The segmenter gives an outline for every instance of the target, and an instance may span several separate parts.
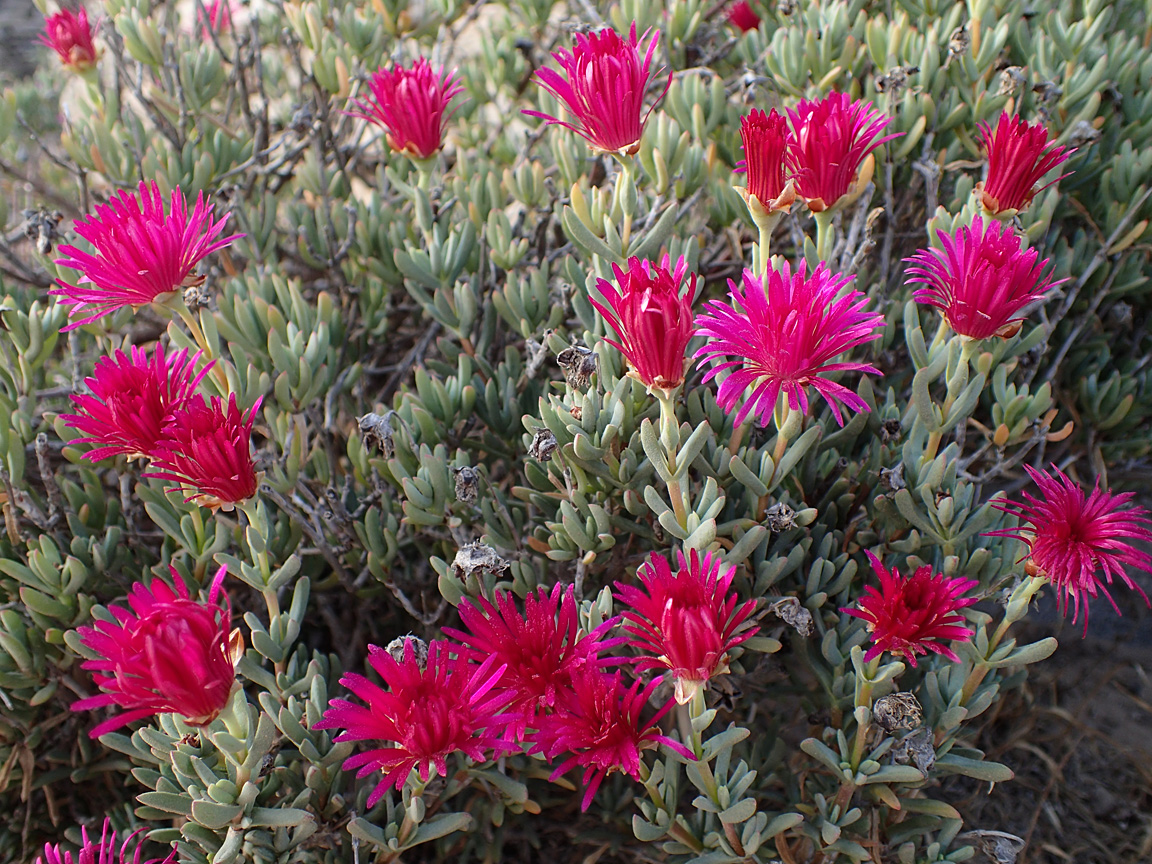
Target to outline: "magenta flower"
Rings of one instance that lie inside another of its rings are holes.
[[[785,181],[785,169],[790,141],[790,134],[785,117],[773,109],[767,114],[759,110],[754,110],[741,119],[741,134],[745,158],[737,167],[737,171],[747,171],[747,185],[744,193],[747,198],[754,199],[765,211],[788,210],[796,197],[792,182]]]
[[[90,840],[85,826],[81,828],[82,843],[78,855],[75,859],[70,851],[63,851],[58,843],[55,847],[45,843],[43,854],[36,859],[36,864],[108,864],[141,864],[142,842],[137,840],[133,855],[129,858],[129,848],[145,829],[140,829],[129,835],[118,847],[116,830],[112,829],[110,820],[105,818],[100,841]],[[173,848],[167,857],[151,859],[147,864],[174,864],[177,850]]]
[[[793,132],[788,158],[795,173],[797,190],[813,213],[833,208],[843,197],[848,204],[857,197],[870,180],[874,169],[874,160],[869,158],[876,147],[899,136],[895,134],[879,137],[890,120],[869,103],[853,100],[845,93],[832,92],[819,101],[802,100],[795,110],[788,110]]]
[[[565,74],[546,68],[537,71],[539,84],[564,103],[576,125],[536,111],[523,112],[569,129],[585,138],[594,149],[605,152],[626,152],[631,154],[637,152],[648,116],[664,94],[657,98],[646,114],[642,116],[646,90],[657,73],[651,69],[657,39],[654,35],[642,60],[640,55],[636,27],[633,22],[628,41],[623,40],[614,30],[605,29],[593,34],[576,34],[572,51],[560,50],[552,55]],[[669,71],[664,93],[668,89],[673,74]]]
[[[93,67],[96,61],[96,51],[94,46],[92,29],[85,8],[81,7],[76,13],[66,8],[45,18],[45,30],[39,37],[40,42],[56,51],[63,65],[78,71],[84,71]]]
[[[229,701],[235,681],[234,668],[244,651],[240,630],[230,631],[231,604],[222,587],[227,568],[221,567],[213,578],[207,604],[189,598],[188,589],[172,567],[174,589],[158,578],[148,588],[136,582],[128,598],[130,610],[114,605],[107,609],[117,621],[97,620],[94,625],[77,628],[83,645],[100,657],[86,661],[82,667],[93,671],[93,681],[105,692],[71,704],[74,712],[115,705],[126,711],[97,725],[89,734],[95,739],[134,720],[164,712],[180,714],[190,726],[205,726],[212,722]]]
[[[620,673],[611,674],[586,668],[575,675],[572,689],[565,694],[567,698],[554,712],[541,720],[541,727],[534,735],[530,753],[542,753],[551,760],[564,753],[568,756],[553,772],[550,779],[555,780],[574,766],[584,767],[583,782],[586,788],[581,807],[586,811],[604,778],[613,771],[620,771],[638,780],[640,767],[640,753],[662,742],[686,758],[693,758],[691,751],[679,743],[661,734],[655,724],[672,706],[671,699],[645,724],[641,719],[641,713],[659,682],[657,678],[644,687],[639,680],[629,686],[623,683]]]
[[[761,20],[759,16],[752,8],[748,0],[739,0],[729,7],[727,14],[728,21],[743,32],[755,30],[759,27]]]
[[[978,602],[977,597],[961,598],[962,594],[979,584],[976,580],[935,575],[928,565],[921,566],[908,578],[886,568],[874,554],[867,552],[874,572],[880,580],[880,588],[867,587],[856,607],[843,607],[840,611],[865,621],[874,642],[865,655],[865,660],[870,661],[885,652],[903,656],[914,668],[917,664],[916,656],[934,652],[956,662],[960,658],[943,642],[970,639],[974,632],[965,627],[966,620],[959,610]]]
[[[409,69],[396,64],[392,69],[380,68],[369,80],[371,98],[353,101],[351,114],[367,119],[387,129],[386,139],[393,150],[417,159],[429,159],[442,147],[445,127],[453,111],[448,110],[450,101],[464,89],[454,74],[433,66],[424,58],[417,58]]]
[[[251,453],[250,440],[254,419],[262,400],[258,399],[246,415],[242,415],[234,394],[230,394],[226,408],[220,397],[212,397],[211,402],[193,400],[174,414],[152,453],[152,470],[142,475],[171,481],[192,491],[185,500],[196,501],[200,506],[229,510],[255,495],[259,480]]]
[[[444,627],[445,634],[464,643],[463,655],[478,662],[491,657],[506,668],[497,688],[512,694],[508,709],[512,713],[514,734],[519,738],[527,727],[537,727],[540,715],[556,706],[560,693],[572,686],[573,675],[583,668],[601,669],[615,662],[616,658],[599,656],[601,652],[624,642],[624,638],[606,639],[602,638],[615,621],[606,622],[591,633],[581,636],[573,588],[557,585],[549,592],[543,588],[526,598],[523,615],[518,611],[515,595],[507,591],[497,592],[495,605],[482,598],[462,603],[458,610],[467,632]]]
[[[511,695],[509,691],[494,690],[504,670],[493,656],[478,666],[461,657],[452,657],[449,644],[440,639],[429,643],[426,663],[418,663],[413,640],[405,640],[402,661],[397,661],[383,648],[369,644],[369,662],[383,680],[387,690],[356,673],[345,673],[340,682],[367,704],[363,706],[335,698],[315,729],[344,729],[335,741],[370,741],[384,745],[349,757],[342,766],[346,770],[358,769],[359,778],[381,769],[386,774],[367,799],[370,808],[391,788],[401,789],[414,767],[422,781],[429,781],[434,769],[440,776],[448,776],[447,756],[458,751],[479,763],[510,750],[510,743],[493,731],[508,724],[509,716],[500,713]]]
[[[736,568],[722,566],[720,558],[707,553],[701,559],[696,550],[691,550],[689,563],[682,551],[678,552],[679,570],[674,575],[666,558],[654,552],[637,573],[643,589],[616,582],[618,600],[631,608],[623,613],[631,644],[646,655],[637,663],[640,670],[670,670],[674,676],[676,701],[684,705],[713,677],[728,671],[728,652],[754,635],[758,629],[747,621],[757,605],[753,599],[740,603],[737,593],[730,589]]]
[[[1026,465],[1025,469],[1040,490],[1041,498],[1023,492],[1024,503],[996,499],[991,502],[998,509],[1018,516],[1022,523],[1018,528],[988,532],[992,536],[1012,537],[1028,544],[1028,574],[1044,576],[1056,588],[1060,612],[1066,615],[1068,602],[1072,603],[1074,624],[1083,606],[1087,631],[1088,599],[1102,593],[1119,615],[1119,609],[1107,588],[1116,576],[1129,588],[1138,592],[1147,604],[1149,598],[1125,570],[1126,566],[1152,573],[1152,555],[1132,544],[1152,544],[1152,522],[1145,507],[1128,505],[1134,493],[1114,493],[1097,485],[1088,496],[1074,481],[1053,465],[1051,474]]]
[[[95,363],[94,376],[85,380],[93,395],[73,395],[72,399],[78,413],[60,415],[66,424],[87,435],[72,442],[100,445],[85,453],[85,458],[95,461],[121,454],[131,459],[150,456],[175,411],[184,407],[195,394],[198,384],[213,364],[209,362],[198,374],[195,368],[199,353],[190,358],[186,349],[166,357],[163,345],[157,345],[151,358],[140,347],[131,347],[129,356],[118,350],[113,357],[102,357]]]
[[[681,291],[688,265],[682,256],[673,271],[670,267],[670,258],[666,253],[659,267],[634,257],[629,259],[627,272],[612,264],[617,285],[600,278],[596,287],[607,303],[591,299],[592,303],[619,337],[620,341],[605,340],[623,353],[631,367],[630,374],[649,388],[671,392],[683,383],[687,362],[684,353],[695,332],[692,310],[698,279],[693,273],[682,296]]]
[[[203,280],[192,275],[199,262],[243,235],[221,236],[229,215],[214,221],[213,205],[206,204],[201,192],[190,214],[183,193],[178,187],[171,192],[168,213],[164,212],[163,199],[156,183],[140,183],[138,197],[124,190],[114,195],[107,205],[96,206],[95,215],[75,220],[75,232],[95,246],[95,255],[68,244],[59,248],[67,257],[56,260],[56,264],[83,272],[80,286],[62,281],[50,294],[66,298],[59,302],[77,307],[72,311],[86,316],[63,328],[68,331],[127,306],[137,308],[164,298],[179,289],[199,284]]]
[[[866,403],[851,390],[823,376],[833,372],[851,370],[882,374],[870,364],[832,361],[850,348],[880,338],[885,323],[882,315],[866,311],[868,297],[855,290],[836,297],[853,278],[832,274],[822,262],[810,276],[803,261],[793,275],[786,260],[780,270],[769,269],[766,286],[750,269],[743,272],[743,290],[730,280],[730,295],[738,308],[731,308],[717,300],[709,301],[707,311],[697,317],[698,332],[710,339],[696,354],[697,358],[719,361],[730,355],[737,358],[715,364],[704,376],[705,383],[726,369],[733,371],[719,386],[717,402],[730,412],[750,386],[756,385],[735,418],[738,426],[754,410],[762,426],[768,424],[782,392],[791,410],[809,411],[807,387],[812,386],[828,403],[839,424],[844,425],[839,403],[855,411],[868,411]]]
[[[201,24],[202,37],[206,41],[210,41],[212,32],[221,36],[232,27],[232,12],[230,0],[213,0],[198,11],[198,19]]]
[[[981,218],[977,216],[970,227],[961,227],[952,235],[936,231],[945,249],[923,248],[905,262],[912,265],[907,270],[906,284],[921,283],[929,286],[915,290],[914,300],[939,308],[955,333],[975,339],[1016,335],[1023,319],[1018,313],[1027,306],[1042,300],[1055,284],[1041,273],[1050,259],[1037,263],[1038,253],[1035,249],[1020,250],[1021,240],[1010,227],[991,220],[986,229]]]
[[[1055,178],[1043,186],[1035,185],[1050,171],[1067,160],[1075,150],[1049,142],[1047,130],[1042,123],[1030,124],[1018,116],[1009,116],[1005,111],[1000,117],[994,132],[988,123],[980,123],[982,143],[988,157],[988,177],[976,185],[977,193],[984,208],[992,214],[1022,210],[1028,206],[1036,194],[1068,174]]]

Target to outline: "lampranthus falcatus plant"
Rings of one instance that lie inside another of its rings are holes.
[[[1152,216],[1148,11],[1134,0],[1014,3],[815,0],[697,4],[683,0],[204,3],[109,1],[45,9],[41,69],[0,99],[0,860],[239,862],[478,861],[959,862],[976,858],[982,838],[1023,830],[972,808],[973,794],[1012,795],[1012,770],[984,753],[992,708],[1058,645],[1019,626],[1036,600],[1077,626],[1140,604],[1151,568],[1144,476],[1152,411],[1148,223]]]

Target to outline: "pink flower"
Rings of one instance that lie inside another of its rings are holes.
[[[868,158],[876,147],[899,136],[894,134],[878,138],[891,119],[876,110],[870,103],[852,100],[846,93],[832,92],[820,101],[802,100],[795,110],[788,111],[793,133],[788,159],[795,173],[798,194],[805,199],[812,213],[833,208],[845,196],[850,196],[845,203],[854,199],[870,181],[875,161]]]
[[[1056,283],[1041,274],[1050,259],[1037,263],[1038,254],[1035,248],[1021,251],[1019,238],[1010,227],[991,220],[986,229],[981,218],[977,216],[970,227],[961,227],[952,235],[936,231],[945,249],[923,248],[905,262],[912,265],[906,271],[908,284],[921,283],[929,286],[915,291],[914,300],[939,308],[955,333],[975,339],[1015,335],[1020,329],[1022,317],[1016,314],[1031,304],[1041,301]]]
[[[826,399],[838,423],[844,424],[838,402],[855,411],[868,411],[866,403],[851,390],[822,376],[838,371],[852,370],[882,374],[870,364],[831,361],[853,347],[879,338],[885,323],[882,315],[865,311],[869,298],[855,290],[836,297],[853,278],[832,274],[822,262],[809,277],[803,261],[793,275],[787,262],[767,273],[767,285],[749,269],[743,272],[743,291],[730,279],[730,295],[740,308],[731,308],[716,300],[708,302],[708,311],[697,316],[698,332],[711,340],[698,351],[695,357],[719,361],[729,354],[737,357],[714,366],[704,377],[705,382],[730,368],[732,372],[720,385],[716,401],[730,412],[752,384],[755,388],[735,418],[738,426],[753,409],[758,414],[761,425],[767,425],[782,392],[792,410],[808,411],[807,386],[811,386]]]
[[[204,8],[198,7],[198,19],[201,24],[202,34],[204,41],[210,41],[212,33],[222,35],[232,27],[232,12],[230,0],[213,0],[210,3],[206,3]]]
[[[755,109],[741,119],[741,134],[745,158],[737,167],[737,171],[747,171],[747,184],[744,194],[749,198],[753,198],[765,211],[788,210],[795,199],[793,184],[785,180],[785,167],[790,139],[790,135],[785,117],[773,109],[767,114]]]
[[[758,28],[761,20],[747,0],[739,0],[729,7],[727,14],[728,21],[742,31],[747,32]]]
[[[206,507],[230,509],[255,495],[259,481],[251,454],[250,439],[254,419],[262,399],[258,399],[246,415],[242,414],[232,393],[225,408],[220,397],[212,397],[211,403],[193,399],[175,414],[152,453],[152,470],[142,476],[160,478],[194,490],[186,499]]]
[[[461,657],[451,657],[449,643],[439,640],[431,642],[425,663],[418,662],[413,640],[405,640],[402,661],[398,661],[377,645],[369,645],[369,663],[383,679],[386,689],[353,672],[342,676],[341,683],[368,704],[364,706],[336,698],[314,729],[345,729],[335,741],[374,741],[385,746],[352,755],[342,764],[345,770],[359,769],[358,778],[380,769],[386,774],[368,798],[367,807],[372,807],[391,787],[402,788],[413,768],[418,768],[421,781],[428,781],[434,768],[440,776],[448,776],[446,757],[458,751],[479,763],[510,748],[507,741],[493,732],[510,720],[500,712],[511,694],[507,691],[494,691],[504,669],[493,655],[478,667]]]
[[[552,55],[564,71],[565,76],[549,68],[538,69],[537,78],[540,84],[564,104],[575,121],[575,125],[536,111],[522,112],[570,129],[585,138],[595,150],[634,153],[638,150],[648,115],[664,94],[657,98],[648,112],[642,117],[646,90],[657,73],[650,69],[658,38],[654,35],[641,61],[635,22],[627,42],[609,28],[589,35],[576,34],[573,51],[559,50]],[[672,73],[669,71],[664,93],[671,83]]]
[[[682,384],[687,363],[684,353],[695,332],[691,307],[695,297],[697,278],[694,273],[689,279],[687,291],[681,296],[681,289],[688,265],[683,257],[678,259],[675,270],[670,270],[670,257],[665,255],[659,267],[634,257],[629,259],[627,272],[612,264],[617,285],[600,278],[596,287],[607,303],[591,300],[621,341],[605,340],[623,353],[632,368],[630,373],[648,387],[670,392]]]
[[[1023,492],[1024,503],[995,499],[992,506],[1019,517],[1023,524],[1016,528],[989,532],[991,536],[1012,537],[1028,544],[1028,573],[1046,577],[1057,590],[1057,598],[1062,614],[1066,614],[1068,601],[1072,602],[1074,624],[1083,605],[1087,630],[1088,600],[1102,592],[1119,615],[1119,610],[1107,587],[1116,576],[1129,588],[1136,591],[1148,602],[1147,596],[1126,571],[1126,566],[1152,573],[1152,556],[1132,543],[1152,544],[1152,522],[1145,507],[1127,506],[1134,493],[1114,493],[1097,485],[1088,495],[1066,475],[1053,465],[1051,474],[1025,465],[1025,470],[1040,489],[1041,499]]]
[[[1008,210],[1017,211],[1026,208],[1036,194],[1061,179],[1065,174],[1040,187],[1035,186],[1049,171],[1066,161],[1075,150],[1049,142],[1047,130],[1042,123],[1030,124],[1018,116],[1009,116],[1005,111],[1000,117],[994,132],[988,123],[980,123],[982,143],[987,154],[989,166],[987,179],[978,183],[976,189],[982,204],[990,213],[997,214]]]
[[[535,733],[530,753],[542,753],[551,760],[566,752],[568,757],[553,771],[550,779],[555,780],[576,765],[584,767],[583,780],[586,789],[582,802],[582,810],[587,810],[603,779],[612,771],[620,771],[635,779],[639,777],[641,751],[665,744],[686,758],[692,758],[692,752],[679,743],[661,734],[655,724],[673,704],[670,699],[647,723],[641,722],[641,714],[660,680],[654,680],[645,687],[637,680],[630,686],[623,683],[620,673],[611,674],[587,668],[577,673],[566,699],[556,711],[541,720],[541,728]]]
[[[93,626],[77,628],[84,646],[100,656],[82,665],[93,672],[94,681],[105,693],[74,702],[70,708],[76,712],[114,705],[127,710],[97,725],[89,734],[94,739],[135,720],[167,711],[181,715],[190,726],[205,726],[212,722],[229,701],[235,680],[234,667],[244,650],[240,630],[230,631],[231,605],[221,586],[227,570],[221,566],[212,582],[207,604],[190,599],[188,591],[175,569],[171,568],[175,590],[159,579],[153,581],[150,588],[136,582],[127,600],[132,611],[113,605],[108,608],[117,621],[97,620]],[[223,596],[223,608],[217,601]]]
[[[754,635],[759,628],[748,625],[748,619],[756,607],[754,599],[741,603],[736,592],[729,590],[736,570],[733,566],[723,568],[719,557],[706,553],[701,560],[696,550],[691,550],[689,563],[682,551],[678,552],[679,570],[674,575],[666,558],[654,552],[636,573],[644,589],[616,582],[617,599],[631,608],[623,613],[632,646],[651,655],[640,658],[638,669],[670,670],[675,678],[676,700],[683,705],[715,675],[727,672],[728,652]]]
[[[171,192],[169,212],[165,214],[159,186],[141,182],[138,198],[125,190],[115,194],[107,205],[96,206],[95,215],[75,220],[75,232],[95,246],[95,255],[70,245],[61,245],[60,252],[70,257],[58,259],[56,264],[83,272],[80,287],[63,281],[50,294],[66,298],[59,302],[77,307],[73,312],[87,315],[63,328],[68,331],[127,306],[136,308],[163,298],[179,289],[199,284],[203,280],[192,275],[199,262],[243,235],[220,237],[229,216],[213,221],[213,205],[206,204],[201,192],[190,215],[182,192],[178,187]]]
[[[370,78],[369,85],[372,98],[353,101],[351,114],[367,119],[386,128],[388,144],[393,150],[417,159],[428,159],[442,147],[445,125],[453,112],[447,111],[450,101],[464,89],[453,72],[444,72],[440,67],[433,67],[425,58],[417,58],[409,69],[396,64],[392,69],[381,68]]]
[[[622,643],[624,638],[602,639],[614,622],[606,622],[591,633],[581,636],[573,588],[555,585],[550,593],[543,588],[526,598],[523,616],[518,610],[515,595],[508,591],[497,592],[495,606],[483,598],[466,602],[459,607],[461,619],[468,632],[444,628],[445,634],[465,644],[464,655],[478,662],[492,656],[506,669],[497,687],[512,694],[509,709],[515,716],[513,727],[518,737],[527,728],[536,726],[542,713],[555,707],[560,693],[571,686],[573,674],[584,668],[600,669],[617,661],[613,657],[600,657],[600,652]]]
[[[66,8],[45,18],[45,31],[39,37],[40,42],[56,51],[63,65],[81,71],[92,68],[96,61],[96,52],[93,42],[92,30],[85,8],[81,7],[76,13]]]
[[[880,580],[880,588],[868,587],[858,602],[858,608],[844,607],[840,611],[865,621],[873,639],[873,645],[865,655],[865,660],[870,661],[884,652],[903,656],[914,668],[917,664],[916,657],[932,651],[956,662],[960,658],[943,642],[970,639],[974,632],[965,627],[966,620],[959,610],[978,602],[979,597],[964,598],[960,596],[978,584],[976,580],[934,575],[928,565],[921,566],[910,576],[904,577],[886,568],[874,554],[867,552],[874,572]]]
[[[81,828],[82,843],[78,855],[75,859],[70,851],[63,851],[58,843],[55,847],[45,843],[43,854],[36,859],[36,864],[84,864],[140,864],[143,844],[137,841],[133,856],[129,859],[129,847],[145,829],[140,829],[126,837],[121,845],[117,846],[117,833],[111,826],[110,820],[105,817],[102,835],[99,841],[90,840],[85,826]],[[151,859],[147,864],[172,864],[176,859],[176,850],[174,847],[166,858]]]
[[[92,462],[120,454],[133,458],[142,458],[151,454],[175,412],[193,398],[200,381],[212,366],[210,361],[198,374],[195,369],[200,353],[190,358],[186,349],[166,357],[163,345],[157,345],[150,359],[140,347],[131,347],[129,356],[118,350],[113,357],[102,357],[96,362],[94,376],[85,380],[93,395],[73,395],[72,399],[78,413],[61,415],[65,423],[87,435],[71,443],[100,444],[84,455]]]

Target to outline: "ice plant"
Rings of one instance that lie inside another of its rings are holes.
[[[612,28],[589,34],[576,34],[573,50],[558,50],[552,55],[563,70],[563,75],[552,69],[544,68],[537,71],[538,82],[565,105],[574,122],[570,123],[537,111],[528,111],[524,113],[568,128],[585,138],[594,149],[605,152],[635,153],[638,149],[647,117],[663,96],[657,98],[646,115],[643,110],[646,90],[658,72],[651,69],[658,38],[654,35],[641,59],[639,43],[648,33],[638,40],[636,26],[633,22],[628,40],[622,39]],[[664,89],[665,93],[672,78],[671,70]]]
[[[729,280],[730,293],[735,308],[713,299],[697,318],[698,333],[710,339],[694,356],[717,362],[704,376],[705,382],[730,369],[730,373],[719,385],[717,402],[731,412],[749,387],[754,387],[735,418],[741,424],[750,412],[755,412],[761,425],[767,425],[782,393],[789,408],[807,413],[809,406],[807,388],[812,386],[828,403],[838,423],[844,425],[840,405],[858,412],[869,410],[866,404],[855,392],[825,377],[831,373],[850,370],[881,374],[870,364],[832,361],[853,347],[879,338],[884,326],[884,316],[865,310],[869,299],[856,289],[837,297],[853,278],[831,273],[822,263],[809,275],[802,261],[794,274],[785,260],[778,269],[770,269],[764,279],[745,269],[741,286]]]
[[[686,259],[679,258],[673,270],[667,253],[659,266],[634,257],[629,259],[627,272],[613,263],[616,284],[604,279],[597,280],[597,289],[605,300],[590,299],[621,341],[605,340],[623,353],[631,367],[629,374],[650,389],[671,393],[683,383],[687,364],[685,351],[695,332],[692,309],[697,287],[696,274],[689,277],[686,291],[681,291],[688,266]]]
[[[86,827],[81,827],[81,847],[75,859],[70,851],[63,851],[60,845],[45,844],[44,851],[36,860],[36,864],[100,864],[141,864],[143,844],[138,838],[145,829],[140,829],[127,836],[122,843],[118,844],[117,832],[111,827],[110,819],[105,818],[101,837],[98,841],[90,839]],[[169,864],[176,861],[176,850],[174,847],[167,857],[151,859],[147,864]],[[130,849],[135,841],[134,849]]]
[[[174,414],[194,397],[197,386],[212,364],[207,364],[198,373],[195,367],[200,354],[189,357],[187,349],[166,356],[164,347],[158,344],[150,357],[142,348],[131,346],[128,356],[118,349],[113,357],[102,357],[95,363],[94,376],[85,379],[92,395],[72,395],[77,414],[63,414],[60,419],[85,435],[70,443],[97,444],[84,457],[94,462],[117,454],[139,459],[150,455]]]
[[[993,215],[1014,213],[1027,207],[1036,195],[1066,175],[1055,178],[1043,186],[1036,186],[1047,173],[1067,160],[1073,151],[1069,147],[1057,146],[1049,140],[1048,131],[1042,123],[1030,124],[1018,116],[1011,116],[1005,111],[1000,117],[994,131],[988,123],[980,123],[982,143],[988,158],[988,177],[977,184],[976,190],[983,207]]]
[[[1025,469],[1040,491],[1040,497],[1022,492],[1023,502],[994,498],[993,506],[1019,517],[1022,523],[1018,527],[989,533],[994,536],[1014,537],[1027,544],[1028,573],[1045,577],[1055,588],[1061,613],[1066,614],[1069,600],[1072,604],[1074,624],[1083,605],[1086,632],[1089,600],[1102,593],[1119,615],[1119,610],[1107,587],[1117,578],[1148,601],[1148,597],[1127,572],[1126,566],[1152,573],[1152,555],[1133,544],[1152,544],[1152,522],[1145,507],[1128,506],[1135,493],[1114,493],[1097,485],[1087,494],[1069,477],[1053,465],[1051,473],[1025,465]]]
[[[753,110],[741,120],[741,136],[745,158],[737,168],[747,173],[747,186],[742,192],[755,219],[757,215],[753,201],[765,212],[787,211],[795,199],[793,183],[786,180],[786,165],[790,135],[787,123],[784,116],[773,109],[768,113],[758,110]]]
[[[385,127],[387,143],[394,150],[419,160],[429,159],[441,148],[446,124],[451,115],[449,104],[464,88],[453,72],[432,66],[426,58],[417,58],[410,67],[396,65],[391,68],[381,68],[368,80],[371,97],[354,101],[350,113]]]
[[[75,285],[62,281],[49,293],[62,297],[61,304],[76,306],[72,313],[83,315],[63,329],[68,331],[125,307],[137,308],[159,300],[168,299],[175,291],[202,283],[193,273],[201,260],[243,235],[221,236],[229,216],[214,219],[214,208],[200,193],[190,213],[182,189],[172,189],[167,213],[158,184],[140,182],[138,196],[122,189],[105,205],[97,206],[94,214],[75,220],[75,231],[95,248],[94,254],[70,245],[59,246],[63,256],[56,264],[81,271],[83,278]]]
[[[460,751],[478,763],[503,752],[509,743],[494,731],[508,724],[508,717],[500,712],[510,697],[509,691],[494,690],[504,670],[493,655],[478,666],[464,657],[452,656],[449,644],[440,639],[430,643],[425,663],[418,662],[413,639],[404,641],[403,657],[398,661],[380,646],[368,645],[368,661],[384,681],[384,688],[355,673],[345,673],[340,682],[367,704],[363,705],[335,698],[315,729],[343,729],[335,741],[366,741],[381,745],[349,757],[342,766],[346,770],[359,769],[359,778],[381,769],[386,774],[367,799],[367,806],[372,807],[391,788],[401,789],[414,767],[422,781],[429,780],[434,769],[440,776],[448,776],[447,756]]]
[[[63,65],[78,71],[84,71],[93,67],[96,61],[96,52],[93,42],[92,29],[85,8],[80,7],[77,12],[65,8],[45,18],[45,31],[39,36],[40,42],[56,51]]]
[[[226,406],[220,397],[212,397],[210,403],[196,398],[174,414],[152,453],[152,471],[142,475],[172,481],[190,491],[186,501],[196,501],[202,506],[229,510],[256,494],[259,480],[251,453],[250,438],[255,415],[262,400],[258,399],[245,416],[238,407],[235,394],[231,394]]]
[[[212,722],[228,703],[235,681],[234,668],[244,650],[240,630],[230,630],[231,604],[221,586],[227,570],[222,566],[213,578],[207,603],[192,599],[174,567],[171,571],[175,588],[156,578],[149,588],[137,582],[128,596],[129,609],[114,605],[108,609],[116,621],[98,620],[94,625],[77,628],[84,647],[99,656],[84,663],[103,693],[74,702],[71,707],[75,712],[117,705],[125,711],[97,725],[89,734],[93,739],[135,720],[165,712],[180,714],[190,726],[205,726]]]
[[[212,32],[220,36],[232,27],[232,12],[230,0],[213,0],[202,7],[198,7],[198,19],[201,24],[202,36],[207,41],[211,41]]]
[[[959,658],[944,642],[969,639],[974,632],[963,625],[967,622],[959,610],[978,602],[978,598],[960,596],[978,584],[976,580],[949,577],[933,573],[929,565],[920,566],[911,576],[902,576],[893,569],[888,569],[873,553],[867,552],[868,558],[880,583],[879,589],[869,585],[855,607],[844,607],[840,611],[865,621],[874,645],[865,653],[865,660],[870,661],[885,652],[902,656],[913,666],[917,665],[916,656],[934,652],[956,662]]]
[[[855,200],[870,180],[874,170],[873,149],[896,137],[899,133],[880,137],[890,118],[876,110],[870,103],[854,100],[846,93],[833,92],[820,100],[802,100],[796,108],[788,111],[793,133],[788,158],[795,175],[797,191],[814,214]]]
[[[694,548],[688,560],[679,550],[679,570],[674,574],[665,557],[654,552],[637,573],[642,587],[616,582],[616,598],[629,608],[622,613],[631,645],[645,653],[636,666],[642,670],[670,670],[675,680],[675,698],[681,704],[686,704],[713,676],[727,672],[728,652],[754,635],[758,628],[749,625],[748,619],[755,607],[754,599],[742,603],[731,587],[736,568],[723,566],[720,558],[707,552],[702,558]]]
[[[1041,301],[1056,283],[1042,273],[1050,259],[1037,262],[1038,252],[1034,249],[1020,250],[1021,241],[1010,226],[991,220],[986,227],[981,217],[975,217],[971,226],[962,226],[952,235],[936,231],[944,249],[921,249],[907,260],[906,283],[927,285],[914,292],[915,301],[937,307],[955,333],[975,339],[1014,335],[1020,329],[1022,318],[1018,313],[1033,303]]]
[[[515,595],[509,591],[496,592],[495,605],[482,598],[462,603],[458,609],[466,631],[444,628],[445,634],[463,643],[462,654],[479,662],[492,656],[506,669],[497,687],[511,694],[509,708],[514,718],[515,735],[522,734],[526,727],[536,727],[539,715],[555,707],[560,693],[571,686],[573,675],[583,668],[600,669],[615,662],[615,658],[600,656],[602,652],[623,642],[623,638],[609,639],[602,638],[615,622],[606,622],[593,633],[581,634],[573,588],[556,585],[549,591],[543,588],[525,598],[523,614],[519,611]]]
[[[554,780],[576,766],[584,767],[582,782],[586,786],[581,809],[586,811],[603,780],[610,772],[619,771],[638,780],[640,769],[640,753],[662,742],[686,758],[692,758],[691,750],[661,734],[655,724],[672,705],[671,699],[647,722],[641,721],[641,715],[660,679],[656,679],[645,686],[638,680],[629,685],[625,684],[619,672],[612,674],[593,669],[585,669],[576,675],[563,703],[557,710],[542,719],[540,728],[534,735],[530,752],[542,753],[551,760],[565,753],[567,757],[555,768],[550,779]]]
[[[727,14],[728,21],[742,31],[747,32],[758,28],[761,20],[759,16],[752,8],[748,0],[739,0],[729,7]]]

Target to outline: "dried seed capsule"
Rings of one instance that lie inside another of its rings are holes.
[[[936,756],[932,732],[928,729],[923,729],[905,736],[891,751],[893,763],[906,764],[910,762],[925,776],[935,764]]]
[[[543,462],[550,461],[558,446],[555,436],[550,430],[544,428],[537,430],[528,451],[529,455]]]
[[[774,533],[779,533],[796,527],[795,510],[783,502],[779,502],[766,510],[764,525]]]
[[[803,636],[810,636],[813,631],[813,619],[810,611],[801,605],[799,599],[793,596],[788,596],[776,601],[769,606],[769,610],[795,629]]]
[[[897,491],[906,487],[906,482],[904,476],[904,464],[901,462],[892,468],[881,468],[879,474],[881,484],[888,489],[892,491]]]
[[[455,476],[455,494],[458,501],[471,504],[475,502],[478,496],[479,474],[475,469],[469,466],[453,469]]]
[[[387,459],[391,459],[394,453],[393,431],[387,416],[373,413],[369,413],[357,419],[364,438],[364,447],[378,446],[382,454]]]
[[[510,564],[499,556],[493,548],[477,541],[465,545],[459,549],[452,563],[453,575],[462,580],[474,574],[489,574],[498,576],[508,570]]]
[[[563,371],[568,385],[575,390],[583,390],[588,384],[592,374],[597,371],[597,357],[590,349],[574,345],[562,351],[557,355],[557,363]]]
[[[881,439],[885,442],[900,436],[902,432],[902,425],[899,419],[890,419],[884,421],[881,426]]]
[[[889,732],[897,730],[912,730],[920,727],[923,722],[923,708],[911,692],[898,692],[878,698],[873,707],[873,715],[877,723],[885,730]]]
[[[429,649],[427,642],[412,634],[407,634],[390,641],[385,648],[386,652],[398,663],[403,663],[407,644],[411,644],[416,662],[421,669],[425,668],[428,659]]]

